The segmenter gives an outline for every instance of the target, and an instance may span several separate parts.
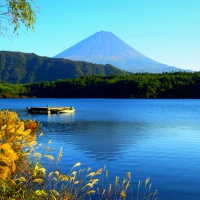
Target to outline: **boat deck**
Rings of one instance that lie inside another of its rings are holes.
[[[45,114],[60,113],[60,112],[73,113],[75,111],[73,107],[52,107],[46,106],[48,107],[27,107],[29,113],[34,113]]]

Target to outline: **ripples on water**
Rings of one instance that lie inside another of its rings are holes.
[[[112,181],[117,174],[122,180],[127,171],[132,172],[133,186],[135,191],[138,179],[144,183],[146,177],[150,177],[153,184],[153,189],[157,188],[159,192],[158,199],[169,200],[200,199],[200,169],[199,165],[200,161],[200,127],[199,123],[200,119],[200,100],[135,100],[113,99],[0,99],[0,107],[3,109],[11,109],[19,113],[20,118],[25,118],[34,119],[41,122],[44,135],[39,142],[46,143],[50,140],[54,140],[52,146],[56,147],[55,154],[56,155],[61,145],[64,150],[60,165],[62,171],[67,171],[77,162],[81,162],[83,167],[91,167],[95,170],[106,165],[109,171],[109,176]],[[48,104],[51,106],[74,106],[76,110],[75,114],[35,115],[28,115],[25,109],[26,106],[44,106]]]

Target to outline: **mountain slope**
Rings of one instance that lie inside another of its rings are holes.
[[[130,46],[123,41],[112,33],[104,31],[100,31],[69,48],[55,56],[55,58],[65,58],[73,60],[80,60],[94,63],[103,64],[111,64],[123,70],[134,72],[145,72],[160,73],[164,71],[182,71],[181,69],[171,66],[166,65],[155,61],[147,57]]]
[[[98,75],[121,74],[125,74],[128,72],[123,71],[112,66],[108,64],[107,65],[95,64],[90,63],[81,61],[73,61],[66,59],[51,58],[38,56],[35,54],[16,52],[0,51],[0,83],[28,83],[44,81],[54,81],[58,79],[75,78],[79,76],[94,75]]]

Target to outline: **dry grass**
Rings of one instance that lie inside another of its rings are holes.
[[[136,198],[133,198],[132,190],[130,186],[131,184],[131,173],[127,172],[123,181],[121,181],[117,175],[113,182],[110,182],[108,178],[108,171],[105,166],[93,172],[89,166],[87,169],[80,169],[81,163],[77,162],[67,174],[59,173],[58,164],[62,156],[62,147],[55,159],[51,154],[54,149],[49,147],[50,141],[48,143],[44,148],[42,144],[37,144],[36,139],[36,132],[38,129],[38,123],[32,120],[27,120],[23,121],[19,119],[16,113],[8,111],[0,111],[0,195],[0,199],[5,200],[9,199],[16,200],[39,199],[66,200],[97,199],[101,200],[105,199],[110,200],[140,199],[139,197],[141,182],[139,182]],[[149,200],[156,199],[157,190],[153,193],[151,193],[152,183],[149,184],[150,179],[148,177],[144,185],[144,191],[142,199]],[[43,159],[48,159],[48,162],[53,166],[51,172],[48,172],[41,164]],[[42,133],[38,136],[41,137]]]

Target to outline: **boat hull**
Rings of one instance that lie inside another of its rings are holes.
[[[74,108],[73,110],[63,110],[57,111],[60,113],[74,113],[75,112]]]

